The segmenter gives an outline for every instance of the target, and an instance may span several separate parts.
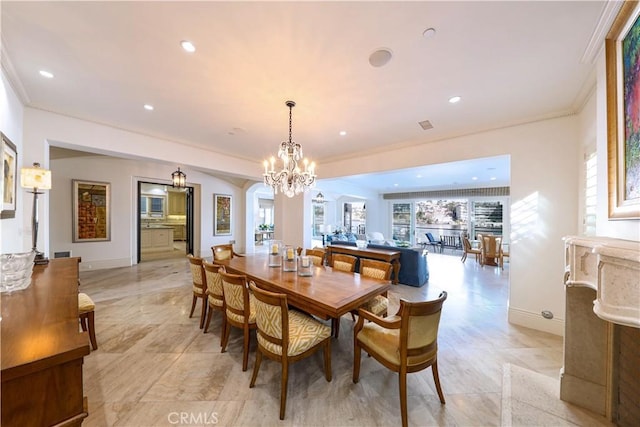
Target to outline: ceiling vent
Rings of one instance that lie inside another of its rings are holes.
[[[428,130],[433,128],[433,126],[429,120],[425,120],[420,122],[419,123],[423,130]]]

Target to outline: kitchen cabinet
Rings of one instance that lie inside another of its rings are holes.
[[[186,192],[176,192],[172,191],[168,193],[168,201],[169,207],[168,211],[169,215],[186,215]]]
[[[157,227],[141,228],[141,252],[156,252],[173,251],[173,241],[174,239],[173,234],[174,230],[173,227],[155,226]]]

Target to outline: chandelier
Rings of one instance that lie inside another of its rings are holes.
[[[275,158],[271,156],[270,163],[264,160],[264,181],[265,185],[271,186],[276,194],[280,191],[288,197],[292,197],[305,191],[314,186],[316,177],[315,170],[315,163],[307,161],[303,156],[301,145],[292,141],[292,109],[295,105],[295,101],[286,101],[286,104],[289,108],[289,140],[281,143],[278,153],[278,157],[282,160],[283,166],[281,170],[275,171]],[[301,170],[298,163],[301,159],[305,170]]]

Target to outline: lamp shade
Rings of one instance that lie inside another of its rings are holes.
[[[47,190],[51,189],[51,171],[44,169],[40,167],[39,163],[34,163],[33,167],[29,168],[21,168],[21,187],[26,188],[35,188],[41,190]]]

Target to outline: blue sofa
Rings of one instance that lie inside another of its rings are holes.
[[[395,247],[386,245],[368,244],[368,248],[376,249],[397,250],[401,252],[400,259],[401,266],[398,281],[401,284],[417,287],[421,287],[428,282],[429,274],[426,251],[424,256],[423,251],[410,248]],[[333,245],[356,246],[356,242],[342,241],[335,240],[330,243]],[[357,272],[359,267],[357,264],[356,270]]]

